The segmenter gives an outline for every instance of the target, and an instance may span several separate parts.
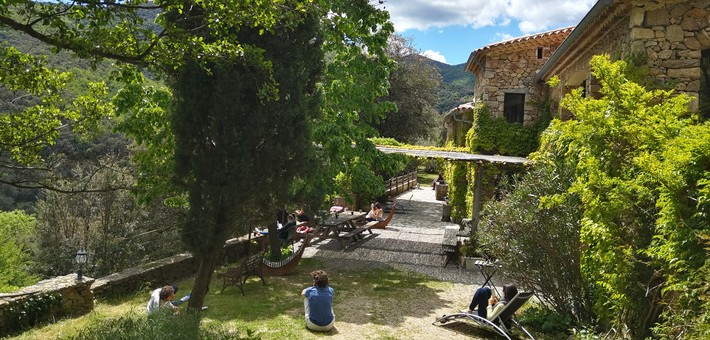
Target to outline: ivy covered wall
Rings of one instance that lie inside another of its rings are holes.
[[[450,133],[448,147],[464,147],[468,152],[483,154],[498,154],[512,156],[526,157],[538,148],[540,134],[550,123],[551,102],[546,100],[541,102],[533,103],[538,109],[542,118],[533,124],[526,125],[515,123],[509,123],[503,118],[493,117],[485,104],[479,103],[469,110],[459,113],[460,117],[471,120],[474,124],[470,125],[459,123]],[[444,175],[449,185],[449,203],[452,207],[451,216],[454,221],[458,222],[463,218],[468,218],[472,216],[473,206],[473,192],[475,173],[475,164],[448,161],[445,167]],[[506,172],[517,170],[506,167],[483,164],[483,191],[484,201],[490,198],[495,194],[496,182]]]
[[[473,124],[466,134],[465,146],[473,153],[494,154],[525,157],[532,152],[536,150],[539,144],[539,135],[549,124],[550,120],[549,109],[549,100],[541,103],[534,103],[538,108],[541,115],[541,118],[533,124],[526,125],[515,123],[508,123],[504,117],[493,117],[490,113],[489,108],[483,104],[477,104],[472,111],[473,120]]]

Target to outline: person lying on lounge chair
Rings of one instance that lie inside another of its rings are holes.
[[[502,300],[498,301],[496,297],[492,296],[492,292],[490,288],[485,286],[478,289],[475,293],[469,306],[467,313],[472,314],[476,308],[478,312],[478,316],[491,320],[492,320],[494,316],[498,315],[507,303],[512,300],[518,292],[517,287],[513,284],[506,284],[503,288],[503,294],[504,296]]]

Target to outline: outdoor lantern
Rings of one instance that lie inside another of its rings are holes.
[[[79,266],[77,274],[77,278],[80,282],[82,279],[82,269],[83,265],[87,262],[88,257],[86,252],[82,249],[81,249],[77,252],[75,260],[76,262]]]

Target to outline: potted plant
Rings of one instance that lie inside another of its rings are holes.
[[[460,253],[462,257],[462,261],[464,268],[468,270],[472,270],[475,268],[474,261],[482,259],[482,254],[481,254],[476,236],[473,233],[469,238],[464,240],[462,246],[461,244]]]

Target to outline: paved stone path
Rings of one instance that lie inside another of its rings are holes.
[[[435,200],[435,192],[429,186],[405,192],[395,199],[399,202],[397,211],[386,229],[374,230],[372,235],[365,233],[367,238],[342,249],[336,240],[328,239],[315,240],[304,252],[304,257],[317,259],[328,263],[328,266],[338,266],[342,268],[389,267],[421,273],[443,281],[472,284],[484,282],[477,270],[468,271],[451,264],[443,268],[444,257],[441,245],[445,227],[458,225],[448,222],[441,222],[442,208],[443,202]],[[404,206],[404,212],[399,206]],[[411,205],[407,203],[411,198]]]

